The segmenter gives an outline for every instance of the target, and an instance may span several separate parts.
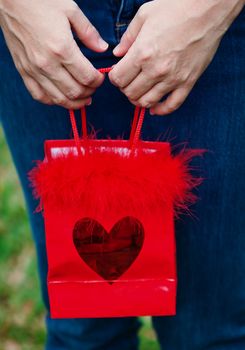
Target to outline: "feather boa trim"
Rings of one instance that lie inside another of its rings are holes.
[[[203,150],[183,150],[175,156],[171,155],[165,150],[158,150],[154,153],[139,152],[136,157],[121,156],[120,154],[111,152],[102,152],[96,148],[92,153],[88,152],[81,156],[77,156],[71,153],[59,156],[48,161],[38,162],[36,166],[28,175],[34,189],[34,196],[41,201],[37,210],[42,210],[43,205],[59,208],[84,208],[91,212],[98,212],[102,215],[110,210],[115,212],[131,210],[133,212],[143,213],[160,206],[173,206],[176,214],[188,210],[190,204],[194,203],[197,199],[192,190],[200,184],[202,179],[193,176],[190,162],[193,157],[203,155]]]

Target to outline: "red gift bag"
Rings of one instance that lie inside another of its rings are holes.
[[[47,253],[48,259],[48,275],[47,279],[51,313],[51,318],[103,317],[157,315],[174,315],[176,310],[176,271],[174,221],[175,214],[188,208],[188,204],[196,200],[191,191],[200,183],[200,178],[195,178],[190,174],[189,163],[193,156],[200,154],[199,150],[183,150],[178,155],[172,156],[169,142],[152,142],[140,140],[140,132],[146,110],[136,107],[129,140],[101,140],[89,138],[87,134],[85,109],[82,109],[83,138],[79,138],[74,112],[69,111],[75,140],[49,140],[45,142],[45,160],[37,164],[30,174],[35,196],[40,199],[40,206],[44,214]]]

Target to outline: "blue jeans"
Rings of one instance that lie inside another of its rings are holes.
[[[153,140],[159,137],[171,140],[172,145],[187,141],[192,148],[205,148],[210,150],[203,159],[196,161],[195,165],[201,166],[201,170],[205,180],[198,192],[200,200],[193,208],[195,217],[183,216],[176,224],[178,279],[177,316],[172,317],[153,317],[153,323],[163,350],[245,350],[245,344],[245,207],[245,114],[245,67],[244,63],[245,45],[245,17],[243,11],[226,34],[213,61],[199,80],[185,103],[178,111],[167,117],[154,117],[147,115],[143,129],[143,138]],[[74,350],[117,349],[132,350],[138,347],[137,332],[140,324],[136,318],[95,319],[50,319],[46,282],[47,266],[43,218],[41,214],[33,214],[38,202],[33,200],[26,173],[33,167],[33,160],[43,159],[43,143],[45,139],[54,139],[71,138],[71,129],[67,111],[57,106],[47,106],[33,100],[29,94],[15,68],[2,36],[0,40],[0,114],[4,130],[22,186],[25,196],[38,258],[39,270],[43,299],[47,309],[47,350]],[[96,67],[110,66],[117,61],[112,54],[112,49],[118,42],[123,32],[143,1],[133,0],[81,0],[79,5],[88,17],[110,44],[109,50],[102,54],[96,54],[87,49],[78,41],[80,48]],[[109,136],[113,138],[122,135],[128,137],[133,108],[124,96],[107,81],[95,93],[92,106],[88,108],[88,119],[98,132],[98,138]]]

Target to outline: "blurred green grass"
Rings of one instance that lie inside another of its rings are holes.
[[[43,349],[43,345],[45,341],[44,314],[44,308],[41,299],[37,271],[35,251],[32,240],[23,198],[19,183],[4,137],[2,130],[0,126],[0,350],[36,350]],[[142,318],[143,324],[140,333],[140,350],[159,350],[155,334],[151,326],[150,318]]]

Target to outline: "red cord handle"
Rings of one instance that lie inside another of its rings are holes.
[[[130,135],[130,146],[131,150],[134,150],[140,138],[140,135],[144,119],[145,113],[146,108],[136,106],[135,108],[133,120]],[[78,129],[77,126],[75,117],[74,110],[70,109],[69,112],[74,138],[79,155],[80,153],[81,155],[81,147]],[[83,140],[88,138],[87,125],[87,119],[85,106],[81,108],[82,130],[82,136]],[[98,69],[101,73],[107,73],[113,68],[111,67],[104,67],[106,68],[102,68]]]

